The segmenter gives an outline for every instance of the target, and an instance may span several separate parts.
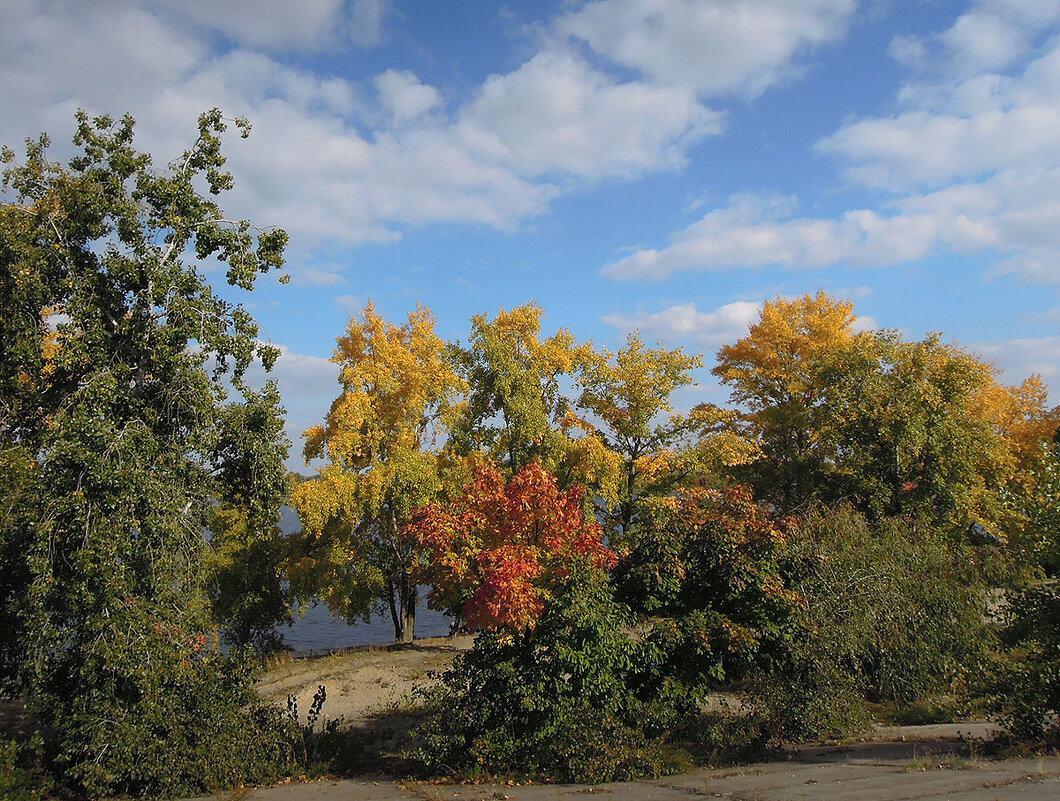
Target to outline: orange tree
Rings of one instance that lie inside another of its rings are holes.
[[[732,389],[731,400],[744,411],[741,429],[761,446],[762,458],[739,476],[751,480],[758,492],[783,509],[791,510],[816,493],[832,454],[828,451],[829,409],[826,401],[829,385],[821,379],[822,361],[853,342],[855,317],[851,302],[833,300],[822,292],[789,301],[779,298],[764,305],[760,318],[738,342],[720,348],[714,374]]]
[[[418,730],[420,760],[430,769],[489,774],[518,772],[570,780],[606,781],[665,771],[666,755],[660,740],[675,722],[674,708],[638,694],[634,677],[652,655],[630,637],[633,618],[614,598],[606,576],[616,557],[600,542],[601,527],[583,516],[579,491],[560,491],[555,477],[533,462],[504,482],[496,468],[482,468],[448,510],[435,505],[421,511],[409,527],[410,533],[432,556],[423,578],[436,584],[434,602],[451,608],[462,604],[470,624],[480,628],[472,650],[461,656],[427,695],[427,722]]]
[[[591,569],[608,570],[615,564],[615,555],[601,543],[602,528],[583,514],[581,489],[560,490],[555,476],[534,462],[518,471],[507,483],[492,465],[478,468],[462,492],[447,505],[430,504],[417,511],[404,534],[428,555],[418,575],[424,583],[432,585],[431,604],[462,614],[471,629],[506,629],[515,633],[534,628],[557,581],[567,578],[572,560],[583,560]]]

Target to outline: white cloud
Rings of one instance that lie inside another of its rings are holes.
[[[897,191],[940,186],[956,179],[973,179],[1008,169],[1028,169],[1060,163],[1060,145],[1055,134],[1060,118],[1060,41],[1047,37],[1044,44],[1037,44],[1037,36],[1060,32],[1060,1],[1018,2],[1011,0],[982,0],[933,41],[900,39],[892,44],[892,52],[923,74],[904,86],[898,98],[903,110],[894,116],[853,121],[819,143],[819,149],[844,161],[850,180]]]
[[[304,469],[302,433],[311,427],[321,424],[332,402],[340,394],[339,367],[327,358],[292,352],[287,346],[279,345],[280,354],[272,371],[267,373],[258,365],[253,365],[248,372],[247,379],[252,386],[263,386],[266,380],[275,380],[286,412],[285,423],[285,433],[292,444],[287,464],[289,469],[298,470]]]
[[[770,266],[809,268],[845,263],[866,266],[894,263],[922,257],[931,251],[939,237],[939,221],[928,214],[884,215],[865,209],[850,211],[838,219],[790,217],[790,200],[773,196],[745,196],[732,197],[729,206],[710,212],[698,221],[672,237],[672,244],[662,250],[642,249],[608,264],[603,271],[615,279],[645,278],[660,279],[680,270],[713,270]]]
[[[897,38],[890,52],[916,75],[898,94],[899,111],[894,116],[853,120],[816,145],[820,153],[836,158],[848,180],[890,196],[875,207],[854,209],[826,218],[794,217],[790,203],[768,197],[735,198],[675,235],[665,248],[642,248],[606,266],[605,272],[615,278],[661,278],[680,270],[701,270],[764,266],[813,267],[899,264],[944,252],[987,253],[997,260],[989,275],[1011,274],[1038,283],[1060,283],[1060,114],[1060,0],[981,0],[937,37]]]
[[[1021,318],[1021,322],[1029,324],[1060,324],[1060,306],[1056,306],[1044,312],[1026,315]]]
[[[203,27],[215,30],[241,45],[272,50],[303,49],[320,49],[335,44],[344,22],[344,0],[255,0],[251,5],[242,0],[155,0],[179,17],[184,17]]]
[[[626,332],[636,329],[648,337],[656,337],[663,341],[692,343],[699,347],[712,348],[734,342],[747,334],[749,326],[758,319],[763,306],[763,302],[737,301],[720,307],[712,312],[699,311],[693,303],[675,305],[657,312],[638,312],[634,314],[613,313],[603,317],[604,322]]]
[[[1050,386],[1050,404],[1060,403],[1060,337],[1041,337],[1039,338],[1021,338],[999,341],[974,343],[972,349],[993,362],[1002,370],[1002,380],[1007,384],[1016,385],[1032,374],[1040,375],[1045,383]]]
[[[387,71],[378,76],[371,94],[350,81],[292,66],[269,52],[314,42],[352,15],[353,30],[376,42],[389,4],[364,0],[349,8],[324,0],[307,3],[304,15],[288,25],[271,4],[260,14],[241,11],[232,3],[157,4],[147,0],[111,0],[105,3],[52,4],[23,0],[6,9],[0,33],[0,142],[13,144],[44,129],[54,133],[56,157],[67,157],[73,110],[84,106],[91,114],[131,111],[138,120],[138,145],[164,163],[192,142],[197,113],[215,106],[253,121],[254,134],[248,142],[233,142],[227,150],[237,186],[223,201],[226,212],[267,225],[283,225],[296,240],[353,243],[395,241],[406,226],[445,222],[487,225],[507,230],[546,210],[553,198],[588,181],[628,176],[681,164],[689,144],[720,129],[720,116],[701,105],[689,88],[614,79],[576,57],[547,50],[508,74],[494,75],[448,116],[442,94],[407,72]],[[202,25],[232,37],[238,46],[223,53],[211,50]]]
[[[365,305],[365,299],[360,296],[349,294],[344,294],[334,297],[334,303],[340,307],[354,311],[360,311]]]
[[[298,286],[332,286],[348,283],[347,279],[339,272],[299,266],[290,269],[292,284]]]
[[[441,105],[441,95],[435,87],[423,84],[413,73],[394,70],[388,70],[377,76],[374,80],[382,104],[386,108],[394,122],[399,125],[404,125]]]
[[[353,5],[351,21],[351,34],[354,41],[363,48],[371,48],[380,44],[383,39],[383,31],[385,19],[390,11],[391,4],[390,0],[353,0]]]
[[[556,27],[559,33],[584,41],[597,52],[662,84],[689,87],[704,95],[737,94],[754,97],[779,82],[787,81],[798,74],[798,58],[811,48],[843,35],[856,7],[856,0],[748,0],[738,3],[727,0],[605,0],[590,3],[557,21]]]
[[[542,52],[511,73],[491,76],[461,115],[459,130],[471,149],[484,159],[508,165],[522,175],[537,176],[559,172],[589,178],[622,175],[681,164],[688,144],[704,135],[720,133],[721,116],[701,105],[690,90],[680,87],[661,87],[639,82],[617,83],[575,56],[556,52]]]

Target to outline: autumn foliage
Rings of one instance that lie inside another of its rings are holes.
[[[431,504],[419,510],[406,530],[408,537],[419,543],[429,556],[419,579],[434,586],[430,601],[433,607],[461,610],[469,626],[474,629],[505,628],[516,631],[532,629],[543,611],[553,582],[566,575],[573,560],[582,560],[595,569],[607,571],[616,563],[616,555],[601,543],[602,528],[584,515],[580,490],[561,491],[554,475],[535,462],[521,469],[506,483],[495,466],[480,467],[450,506]]]

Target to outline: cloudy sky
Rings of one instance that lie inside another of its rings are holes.
[[[136,116],[139,145],[165,164],[191,142],[197,113],[214,106],[254,123],[252,138],[227,142],[237,187],[222,203],[228,213],[290,232],[289,287],[267,278],[245,301],[283,352],[277,369],[297,454],[302,430],[319,421],[338,389],[329,354],[349,315],[370,298],[395,321],[420,302],[435,310],[444,337],[466,337],[469,316],[535,300],[547,311],[546,327],[617,348],[629,330],[708,356],[743,334],[766,299],[823,290],[853,300],[863,327],[899,328],[910,338],[935,330],[996,362],[1009,384],[1040,372],[1060,403],[1060,0],[516,0],[503,5],[465,0],[0,0],[0,142],[15,146],[44,130],[52,134],[54,157],[68,156],[74,110]],[[727,394],[705,371],[679,402],[726,401]]]

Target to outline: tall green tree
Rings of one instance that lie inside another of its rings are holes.
[[[237,661],[225,659],[212,648],[204,581],[204,523],[210,506],[231,493],[222,440],[223,402],[231,385],[240,403],[272,419],[280,410],[263,395],[246,391],[242,376],[255,358],[270,368],[278,351],[258,343],[258,328],[246,310],[217,296],[189,258],[220,260],[228,283],[249,291],[258,276],[282,266],[286,233],[228,221],[213,198],[234,184],[220,149],[227,121],[215,110],[200,116],[195,144],[163,170],[133,146],[134,120],[77,115],[76,155],[66,167],[47,158],[48,138],[28,142],[22,163],[5,147],[4,189],[9,193],[0,210],[0,492],[4,500],[0,545],[5,557],[3,663],[7,679],[22,689],[29,708],[56,733],[64,777],[88,797],[118,793],[175,794],[260,778],[261,759],[274,767],[282,761],[277,731],[264,711],[252,711],[249,676]],[[245,490],[256,494],[257,478]]]
[[[692,370],[702,367],[702,356],[686,354],[682,349],[646,348],[638,332],[628,335],[626,345],[615,354],[604,350],[588,353],[577,379],[582,391],[576,405],[586,418],[578,422],[599,438],[607,453],[618,462],[613,503],[605,512],[616,544],[624,539],[642,512],[641,500],[668,495],[674,487],[696,475],[751,461],[758,455],[757,445],[730,429],[735,414],[701,403],[686,414],[673,413],[672,396],[679,388],[693,384]],[[600,492],[605,502],[613,499]]]
[[[221,409],[217,442],[213,454],[220,493],[207,511],[206,522],[211,535],[206,565],[208,595],[215,621],[221,628],[224,640],[237,648],[250,645],[262,654],[282,648],[283,636],[276,631],[277,625],[292,623],[288,583],[283,580],[282,569],[289,553],[289,542],[278,525],[282,510],[290,495],[289,478],[284,464],[290,446],[283,429],[283,411],[277,389],[271,382],[262,391],[245,390],[245,402],[228,403]]]

